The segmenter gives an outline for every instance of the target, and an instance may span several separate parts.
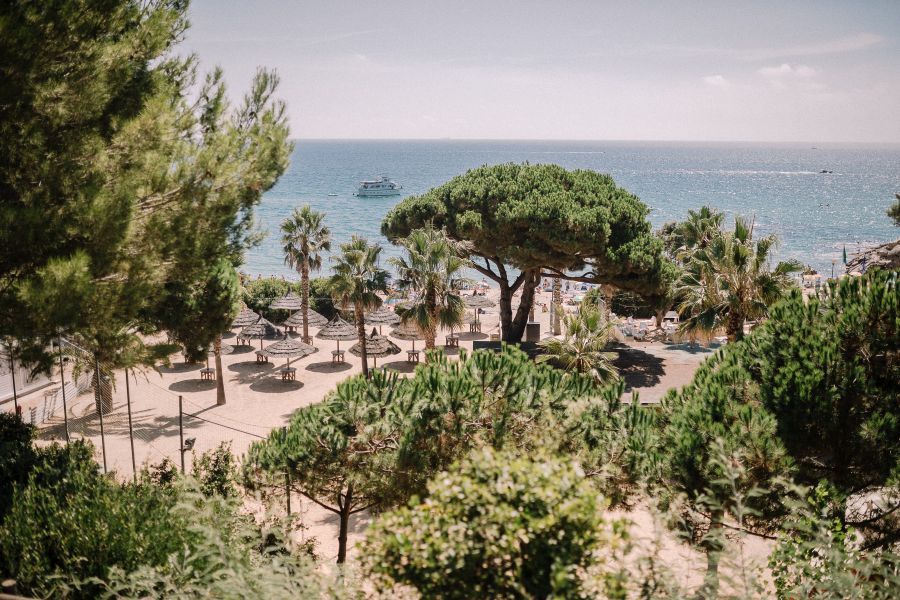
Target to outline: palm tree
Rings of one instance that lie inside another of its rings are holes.
[[[791,274],[802,270],[802,265],[796,261],[779,262],[773,270],[769,268],[770,255],[778,240],[772,235],[753,241],[753,226],[740,218],[736,218],[734,232],[718,231],[705,247],[698,247],[692,252],[677,286],[677,294],[680,299],[679,312],[690,315],[681,325],[684,331],[700,331],[709,333],[723,327],[730,342],[742,339],[745,320],[764,318],[768,313],[768,307],[783,296],[793,285]]]
[[[461,326],[465,309],[463,301],[457,291],[464,280],[460,272],[467,264],[466,260],[458,256],[453,247],[442,232],[430,226],[410,232],[409,236],[398,243],[405,248],[407,256],[391,259],[391,263],[397,268],[399,276],[398,284],[401,288],[415,291],[415,300],[401,312],[402,322],[413,322],[424,332],[426,348],[433,349],[439,328],[451,328]]]
[[[618,372],[612,363],[616,356],[614,352],[606,352],[605,349],[610,340],[612,325],[598,308],[591,304],[582,303],[577,313],[565,316],[564,321],[566,332],[563,338],[548,338],[539,343],[544,352],[536,358],[538,362],[553,362],[564,370],[590,374],[600,384],[618,380]]]
[[[697,248],[705,248],[720,230],[724,222],[724,213],[708,206],[703,206],[699,211],[689,210],[687,219],[682,222],[672,224],[664,231],[663,235],[666,248],[673,258],[683,261]]]
[[[330,229],[323,224],[324,214],[313,210],[308,204],[300,208],[295,208],[290,217],[283,222],[281,226],[283,247],[286,264],[298,271],[301,277],[301,293],[303,324],[303,342],[310,343],[308,327],[309,292],[309,281],[310,271],[318,271],[322,265],[321,253],[330,250]]]
[[[364,318],[364,311],[380,307],[381,300],[377,292],[386,290],[388,276],[387,272],[377,266],[381,248],[378,244],[371,244],[364,238],[354,235],[350,242],[341,245],[341,255],[334,257],[333,274],[330,279],[330,288],[335,302],[344,308],[353,306],[359,343],[361,347],[362,368],[365,378],[369,376],[365,343],[366,334]]]

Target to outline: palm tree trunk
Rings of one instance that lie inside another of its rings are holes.
[[[730,312],[726,321],[726,334],[729,343],[733,343],[743,338],[744,318],[742,314],[734,311]]]
[[[551,327],[553,335],[561,335],[561,322],[560,313],[562,309],[561,302],[562,287],[560,277],[553,278],[551,309]]]
[[[369,371],[367,361],[366,336],[365,325],[363,313],[363,307],[361,303],[355,303],[355,316],[357,328],[357,333],[361,349],[362,371],[363,375],[367,380],[369,377]]]
[[[434,290],[430,289],[426,292],[425,303],[427,312],[431,321],[430,325],[424,330],[425,338],[425,343],[426,349],[434,349],[438,325],[437,304]]]
[[[214,341],[214,350],[216,374],[217,400],[217,405],[225,405],[226,403],[225,390],[223,376],[223,369],[221,355],[221,347],[222,339],[220,334]]]
[[[304,343],[309,343],[308,317],[309,303],[309,260],[308,256],[304,256],[301,272],[301,307],[303,319],[303,335],[302,339]]]

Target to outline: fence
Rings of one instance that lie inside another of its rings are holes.
[[[271,427],[220,415],[214,418],[203,415],[210,408],[152,382],[153,372],[143,373],[136,370],[116,370],[97,360],[93,354],[67,340],[60,340],[59,362],[53,374],[55,385],[40,418],[33,419],[35,424],[43,423],[38,432],[39,442],[90,440],[95,448],[97,461],[106,472],[115,472],[122,480],[135,478],[144,466],[169,460],[185,472],[191,472],[193,455],[213,449],[223,442],[230,442],[235,454],[240,455],[255,441],[265,438]],[[199,370],[202,365],[178,365],[167,369],[171,371]],[[28,421],[30,416],[26,413],[22,415]]]

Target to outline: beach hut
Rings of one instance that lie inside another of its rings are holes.
[[[389,335],[397,339],[412,341],[412,350],[407,351],[408,357],[408,362],[418,362],[419,358],[419,353],[415,348],[415,341],[425,340],[424,332],[411,320],[399,324]]]
[[[285,338],[268,346],[262,353],[268,357],[277,358],[285,358],[286,362],[284,367],[279,370],[283,380],[290,380],[292,381],[296,379],[296,369],[289,366],[292,358],[302,358],[314,353],[318,350],[315,347],[297,340],[289,338]]]
[[[373,358],[373,368],[377,366],[377,358],[380,358],[397,354],[402,351],[399,347],[384,336],[379,335],[373,326],[371,334],[365,338],[365,346],[367,357]],[[359,341],[348,350],[355,356],[362,357],[362,347]]]
[[[332,320],[322,327],[315,337],[321,339],[337,341],[337,349],[332,352],[332,358],[333,362],[343,362],[344,355],[340,348],[340,341],[349,341],[358,339],[356,327],[347,322],[338,316],[335,316]]]

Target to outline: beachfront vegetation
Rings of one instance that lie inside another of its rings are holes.
[[[539,342],[543,352],[537,357],[537,362],[549,362],[567,371],[575,371],[592,376],[598,383],[607,383],[618,379],[618,373],[612,362],[617,355],[613,352],[607,352],[606,348],[610,341],[613,325],[605,317],[602,312],[594,303],[583,302],[575,313],[564,316],[563,323],[565,331],[562,338],[550,337]]]
[[[386,292],[389,274],[378,266],[382,246],[370,243],[365,239],[354,235],[351,241],[340,246],[341,254],[333,257],[332,274],[330,281],[330,288],[335,304],[343,310],[353,309],[358,336],[363,375],[368,378],[369,373],[366,343],[365,312],[379,308],[382,302],[379,292]]]
[[[533,304],[535,289],[544,275],[578,278],[570,273],[586,269],[590,272],[580,280],[611,284],[627,290],[649,293],[658,287],[663,245],[652,233],[647,219],[648,209],[636,196],[617,186],[610,176],[586,170],[569,171],[556,165],[532,165],[527,163],[486,166],[471,170],[422,195],[406,198],[386,214],[381,231],[392,241],[408,236],[411,231],[429,224],[444,230],[472,260],[472,267],[500,287],[499,307],[502,339],[508,342],[521,341]],[[512,303],[513,295],[521,290],[521,299],[514,314]],[[507,267],[518,269],[514,275]]]
[[[683,271],[674,291],[679,311],[683,315],[682,329],[689,332],[701,332],[707,335],[722,329],[731,343],[743,338],[745,321],[766,318],[769,306],[779,299],[793,286],[791,275],[803,269],[796,261],[780,261],[772,268],[769,262],[777,239],[772,235],[754,239],[752,224],[741,218],[736,218],[733,232],[715,228],[708,219],[700,221],[708,225],[704,234],[692,242],[699,244],[682,252]]]
[[[486,448],[475,452],[428,485],[427,496],[380,518],[369,531],[363,551],[365,566],[377,588],[391,593],[398,585],[412,588],[423,598],[465,599],[472,598],[597,598],[584,581],[606,547],[622,543],[619,532],[604,517],[605,501],[573,463],[551,457],[535,460]]]
[[[273,431],[266,441],[254,445],[249,454],[249,466],[261,468],[281,480],[286,469],[297,491],[340,516],[338,561],[342,563],[346,550],[346,533],[350,515],[367,507],[380,509],[406,501],[414,494],[425,493],[428,479],[477,446],[522,448],[542,445],[566,418],[568,407],[591,396],[594,386],[589,378],[566,375],[551,367],[535,365],[523,352],[508,347],[500,354],[480,350],[455,362],[437,353],[409,379],[375,370],[370,379],[360,376],[345,380],[319,404],[299,409],[285,429]]]
[[[0,177],[0,331],[16,339],[23,362],[48,366],[47,343],[60,334],[76,338],[81,345],[111,361],[132,332],[166,329],[169,309],[180,300],[195,301],[180,290],[202,287],[223,260],[233,269],[252,240],[252,209],[286,167],[291,144],[282,104],[273,97],[279,79],[271,72],[259,71],[241,105],[229,105],[221,71],[215,71],[199,81],[195,57],[176,55],[171,49],[186,31],[186,1],[101,0],[97,2],[4,3],[0,9],[0,38],[3,72]],[[210,323],[232,311],[230,304],[217,304]],[[186,344],[193,349],[204,345],[199,338]]]
[[[310,291],[310,272],[319,270],[322,265],[322,253],[331,250],[330,229],[324,225],[324,214],[313,210],[308,204],[300,208],[295,208],[291,216],[281,224],[283,250],[285,255],[285,263],[297,270],[301,277],[301,293],[303,324],[303,341],[309,343],[308,315]]]
[[[424,333],[426,349],[434,349],[438,329],[455,328],[462,326],[465,306],[458,292],[464,281],[462,272],[468,261],[457,255],[451,243],[442,232],[429,225],[424,228],[415,230],[397,243],[405,249],[406,256],[394,257],[391,262],[398,272],[396,283],[400,288],[412,292],[412,297],[399,312],[403,323],[412,322]]]
[[[900,227],[900,194],[895,194],[896,199],[894,204],[888,209],[888,216],[893,219],[896,226]]]

